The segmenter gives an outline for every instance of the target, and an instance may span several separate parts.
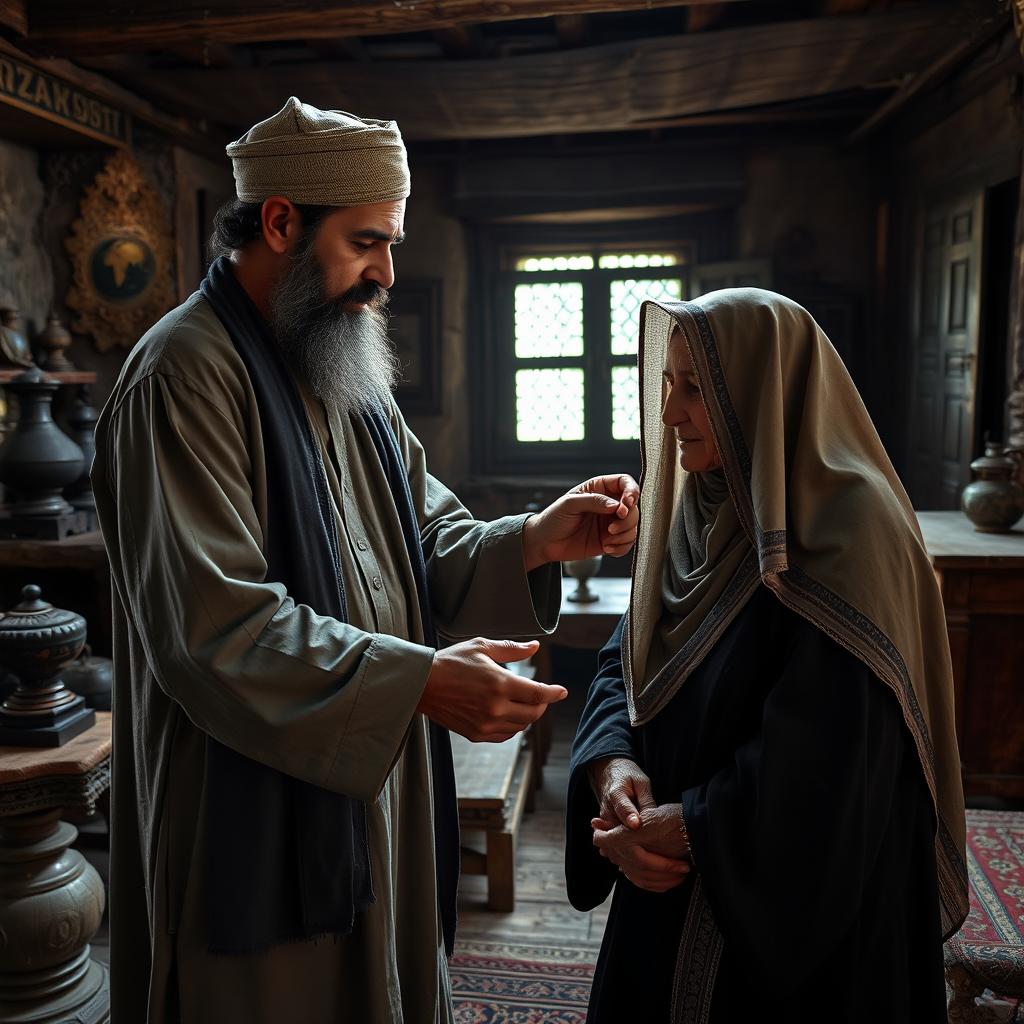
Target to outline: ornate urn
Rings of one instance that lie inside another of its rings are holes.
[[[91,485],[90,475],[95,455],[95,429],[98,415],[95,409],[90,403],[89,385],[81,385],[78,390],[78,395],[71,411],[66,418],[71,430],[70,437],[81,448],[83,455],[83,466],[81,474],[65,491],[65,496],[74,508],[91,513],[95,513],[95,500]]]
[[[40,365],[42,369],[52,372],[70,371],[75,368],[66,355],[66,350],[72,345],[72,338],[70,333],[64,326],[57,315],[51,312],[46,326],[36,338],[36,346],[40,353]]]
[[[971,468],[977,478],[965,488],[962,494],[962,507],[965,514],[980,532],[1008,532],[1024,514],[1024,488],[1014,480],[1022,450],[1005,448],[998,442],[991,442],[986,439],[985,454],[971,462]]]
[[[14,309],[1,309],[0,314],[0,365],[7,367],[30,367],[34,365],[30,348],[22,328],[19,312]]]
[[[55,608],[42,600],[39,586],[30,585],[23,588],[21,603],[5,615],[0,616],[0,665],[18,677],[19,686],[0,706],[0,745],[57,747],[95,724],[95,712],[87,707],[83,698],[67,689],[61,677],[64,670],[77,658],[86,641],[86,621],[76,613]]]
[[[599,600],[599,595],[591,591],[587,585],[588,580],[599,572],[602,561],[602,555],[597,555],[592,557],[568,561],[563,563],[567,575],[577,580],[577,587],[566,597],[570,601],[576,603],[593,603]]]
[[[62,490],[81,476],[83,465],[83,451],[58,428],[51,415],[52,398],[59,386],[36,367],[18,375],[7,387],[18,398],[20,413],[16,426],[7,436],[0,450],[0,481],[18,496],[9,509],[12,516],[52,517],[74,512],[61,495]]]

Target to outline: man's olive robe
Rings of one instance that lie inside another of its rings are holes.
[[[281,584],[264,581],[268,488],[258,407],[246,370],[221,322],[198,292],[159,322],[133,350],[97,426],[94,489],[112,571],[115,657],[110,921],[113,1024],[338,1022],[428,1024],[450,1020],[451,1006],[436,894],[427,722],[415,711],[432,664],[433,651],[424,645],[414,579],[395,505],[371,440],[360,417],[342,417],[305,393],[302,398],[320,443],[335,510],[350,622],[345,624],[292,601]],[[207,734],[247,756],[303,780],[367,802],[371,869],[376,900],[348,937],[286,944],[252,955],[210,955],[204,931],[204,769]],[[525,516],[480,523],[427,471],[423,450],[393,404],[389,412],[405,464],[420,525],[435,623],[445,637],[530,638],[552,628],[560,599],[556,569],[525,573],[521,537]]]

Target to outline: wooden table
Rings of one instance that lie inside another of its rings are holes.
[[[1024,799],[1024,529],[1005,534],[979,533],[961,512],[919,512],[918,517],[943,598],[952,659],[955,692],[957,733],[966,795]]]
[[[77,1024],[103,1024],[109,1020],[109,981],[106,967],[91,959],[89,941],[100,926],[105,904],[104,888],[98,873],[76,850],[68,849],[78,835],[74,826],[60,820],[62,809],[74,806],[90,813],[110,785],[111,715],[99,711],[96,726],[57,749],[0,747],[0,936],[0,1024],[73,1022]]]
[[[547,683],[561,683],[565,681],[554,678],[550,646],[555,645],[578,649],[599,650],[605,645],[628,606],[631,582],[630,578],[610,577],[593,578],[587,581],[587,588],[598,595],[598,601],[588,604],[579,604],[568,600],[568,596],[576,589],[576,579],[562,577],[562,601],[558,626],[552,635],[541,639],[539,650],[532,660],[536,668],[535,679]],[[541,771],[551,744],[550,724],[546,714],[534,726],[539,756],[536,767],[538,787],[542,783]]]
[[[587,581],[587,588],[598,595],[598,601],[588,604],[580,604],[569,601],[568,597],[576,588],[576,580],[566,577],[562,577],[562,601],[558,626],[552,635],[541,640],[540,650],[533,660],[537,668],[536,677],[541,682],[553,683],[558,681],[552,677],[550,650],[551,644],[578,649],[600,650],[609,639],[620,618],[624,615],[628,605],[631,582],[630,578],[594,578]]]

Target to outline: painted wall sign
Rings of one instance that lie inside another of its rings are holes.
[[[57,123],[98,140],[120,146],[130,145],[131,137],[130,115],[54,76],[8,56],[0,56],[0,101]]]

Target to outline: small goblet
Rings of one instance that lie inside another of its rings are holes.
[[[602,555],[597,555],[588,558],[566,561],[563,565],[568,576],[577,580],[577,588],[569,594],[567,599],[574,603],[593,603],[599,600],[599,595],[590,590],[587,585],[587,581],[599,572],[602,560]]]

